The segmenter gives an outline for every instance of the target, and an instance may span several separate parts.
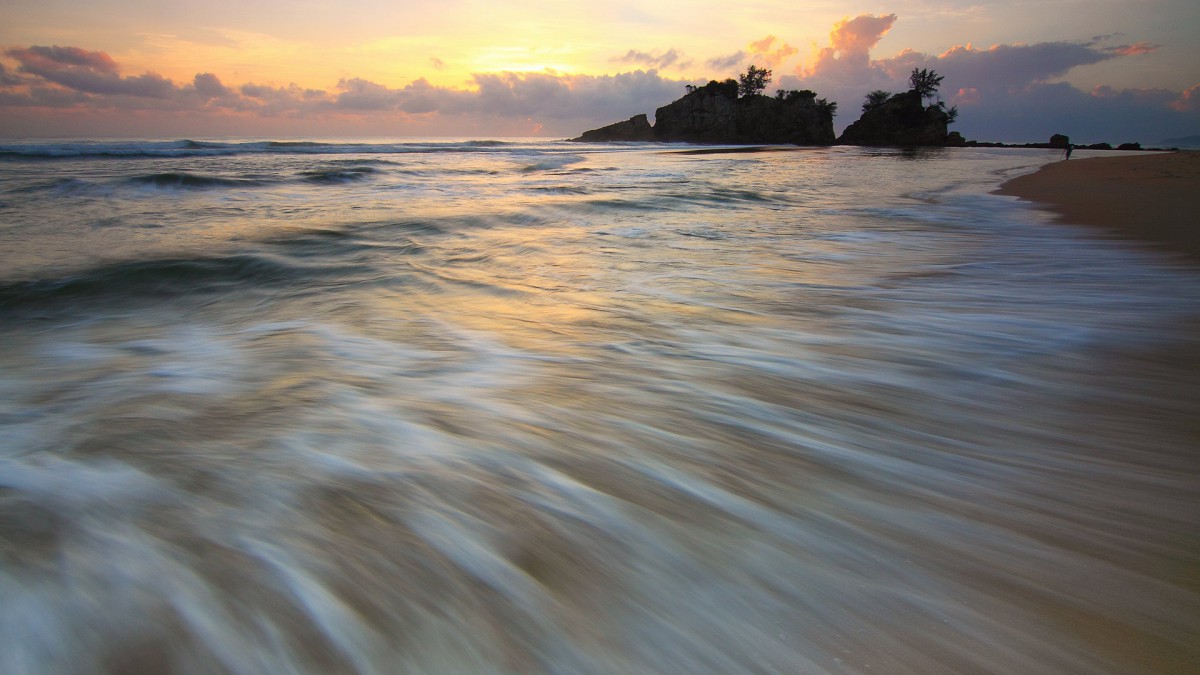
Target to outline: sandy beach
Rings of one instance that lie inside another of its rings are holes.
[[[1200,152],[1162,153],[1076,159],[1048,164],[1034,173],[1018,177],[1002,185],[997,193],[1042,203],[1058,214],[1065,223],[1103,227],[1115,236],[1144,241],[1187,255],[1194,260],[1200,257]]]

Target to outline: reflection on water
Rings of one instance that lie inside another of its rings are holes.
[[[380,154],[335,158],[373,171],[338,179],[328,156],[226,157],[9,163],[5,199],[15,206],[3,236],[22,248],[0,291],[0,672],[934,673],[1186,672],[1200,656],[1198,286],[1195,271],[1046,225],[1043,217],[1002,198],[981,195],[1002,176],[1041,162],[1040,154],[948,152],[911,156],[844,150],[685,155],[636,148],[514,144],[406,157]],[[68,175],[106,192],[56,196],[49,207],[11,197]],[[218,166],[228,181],[134,184],[128,178],[183,173],[205,177]],[[152,215],[160,227],[144,239],[121,239]],[[97,260],[98,242],[123,240]]]

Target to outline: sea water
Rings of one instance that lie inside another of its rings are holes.
[[[436,140],[413,142],[7,142],[0,156],[0,672],[367,673],[1013,673],[1185,672],[1200,660],[1199,271],[1180,259],[1059,224],[1031,206],[987,193],[1004,180],[1058,158],[1040,150],[818,148],[719,153],[687,146]]]

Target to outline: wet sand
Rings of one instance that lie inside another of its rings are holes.
[[[997,193],[1042,203],[1058,214],[1064,223],[1098,226],[1117,237],[1148,242],[1158,247],[1185,254],[1193,260],[1200,260],[1200,152],[1173,152],[1078,159],[1050,163],[1034,173],[1018,177],[1003,184]]]

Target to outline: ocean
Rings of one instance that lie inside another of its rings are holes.
[[[990,190],[1059,156],[1055,150],[772,148],[759,152],[647,144],[581,144],[559,141],[437,139],[412,141],[0,142],[0,673],[1185,673],[1200,660],[1200,269],[1177,257],[1053,222],[1048,213]]]

